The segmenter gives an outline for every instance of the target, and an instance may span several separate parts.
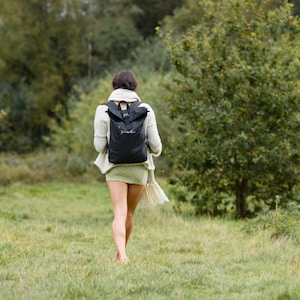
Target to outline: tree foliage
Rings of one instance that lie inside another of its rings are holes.
[[[115,63],[127,58],[130,54],[142,41],[142,37],[135,26],[134,21],[142,12],[140,10],[137,6],[132,4],[132,0],[102,0],[98,1],[92,0],[87,1],[86,14],[86,48],[88,67],[88,75],[89,79],[96,78],[105,75]]]
[[[0,151],[29,151],[49,138],[50,130],[49,125],[54,119],[59,125],[68,117],[69,101],[69,96],[75,83],[94,79],[105,75],[123,60],[132,57],[133,52],[141,45],[143,38],[140,32],[142,28],[137,28],[138,17],[142,14],[148,15],[147,9],[152,11],[151,3],[138,6],[131,0],[77,0],[73,1],[59,0],[24,0],[0,0],[0,38],[2,42],[0,52]],[[172,6],[171,1],[166,1],[158,7],[168,7],[158,14],[160,17],[169,12]],[[138,24],[144,28],[151,24],[145,23]]]
[[[182,4],[175,9],[171,15],[166,16],[161,23],[164,30],[168,29],[174,33],[174,34],[183,33],[191,27],[200,23],[202,18],[205,11],[203,5],[199,5],[199,1],[189,0],[182,0]],[[285,0],[270,0],[265,4],[264,9],[270,10],[280,6],[284,4]],[[295,15],[299,15],[300,5],[299,0],[290,0],[289,2],[293,3],[293,10],[292,10]],[[214,0],[221,4],[227,0]]]
[[[0,120],[1,150],[9,150],[20,151],[28,150],[41,139],[43,135],[48,133],[48,123],[50,118],[60,119],[67,111],[68,92],[71,88],[73,79],[80,75],[80,65],[84,63],[83,50],[83,28],[80,17],[80,6],[74,2],[65,6],[61,0],[45,1],[30,0],[25,2],[16,0],[0,2],[1,8],[0,19],[1,17],[0,36],[2,43],[0,51],[0,58],[2,62],[0,69],[0,84],[5,87],[5,91],[0,98],[0,108],[6,115]]]
[[[292,11],[294,15],[300,16],[300,2],[297,0],[292,0],[290,1],[293,5]]]
[[[136,26],[144,37],[149,37],[155,33],[155,27],[159,25],[166,15],[172,15],[174,10],[179,7],[183,4],[184,0],[163,0],[165,1],[157,0],[133,0],[133,2],[136,6],[140,8],[141,13],[137,15],[134,19]]]
[[[286,3],[277,9],[266,9],[271,2],[267,0],[229,0],[227,1],[198,1],[204,14],[198,25],[193,27],[179,41],[166,36],[169,45],[171,60],[177,71],[173,83],[169,85],[170,96],[167,100],[170,104],[171,116],[176,122],[177,128],[181,134],[171,142],[172,156],[176,177],[173,182],[176,187],[178,197],[183,201],[190,201],[200,213],[219,214],[233,210],[240,219],[266,207],[272,208],[279,200],[282,205],[295,197],[295,187],[299,187],[300,109],[299,89],[300,85],[300,20],[291,15],[290,5]]]

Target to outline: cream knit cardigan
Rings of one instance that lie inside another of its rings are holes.
[[[94,163],[100,170],[102,174],[106,174],[109,170],[115,166],[114,164],[109,162],[108,158],[108,154],[107,147],[109,142],[110,132],[110,119],[107,112],[108,107],[105,105],[99,105],[96,110],[94,121],[94,146],[97,152],[99,153]],[[148,108],[148,114],[145,121],[146,126],[145,126],[147,142],[149,146],[147,156],[147,160],[143,164],[149,170],[154,170],[155,168],[152,156],[160,156],[162,149],[162,145],[160,137],[158,132],[156,120],[154,112],[150,105],[142,102],[141,106]],[[128,102],[141,101],[137,94],[133,91],[128,90],[124,89],[115,89],[111,94],[108,99],[108,101],[124,101]]]

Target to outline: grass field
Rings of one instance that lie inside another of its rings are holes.
[[[258,230],[253,234],[246,233],[243,229],[245,223],[218,219],[194,218],[189,214],[189,207],[179,216],[173,212],[172,203],[149,209],[139,208],[136,215],[135,227],[128,247],[129,265],[112,264],[111,260],[115,253],[111,232],[112,211],[107,189],[104,183],[82,184],[61,183],[15,184],[0,188],[0,299],[170,299],[300,299],[300,246],[285,238],[271,239],[271,232]]]

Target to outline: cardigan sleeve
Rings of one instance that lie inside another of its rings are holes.
[[[162,149],[162,145],[160,137],[157,126],[155,114],[152,108],[148,105],[147,107],[149,111],[148,118],[147,126],[146,129],[146,133],[148,145],[153,156],[159,156],[161,153]]]
[[[103,105],[99,105],[96,110],[95,114],[94,123],[94,146],[97,152],[101,153],[105,153],[107,151],[108,137],[107,139],[108,133],[108,121],[107,106]]]

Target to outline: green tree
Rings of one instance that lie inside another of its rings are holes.
[[[135,5],[140,8],[140,13],[135,16],[134,21],[136,26],[145,38],[151,36],[155,35],[155,27],[159,25],[159,23],[163,20],[166,15],[171,15],[176,8],[181,6],[184,0],[163,0],[165,1],[157,0],[131,0]]]
[[[174,11],[172,15],[167,15],[161,23],[164,30],[168,29],[173,31],[174,34],[183,33],[191,27],[191,26],[199,24],[205,12],[205,10],[201,2],[196,1],[192,0],[182,0],[181,5],[177,7]],[[283,4],[285,0],[269,0],[264,7],[264,9],[272,9],[279,6]],[[297,6],[297,0],[291,0],[295,5],[295,10]],[[223,3],[226,0],[215,0],[215,2]]]
[[[135,13],[135,7],[131,5],[131,1],[118,0],[100,1],[91,0],[87,1],[43,0],[31,0],[27,1],[15,0],[8,1],[0,0],[0,38],[2,42],[0,50],[0,85],[3,89],[0,95],[0,111],[4,111],[0,120],[0,151],[29,151],[40,144],[50,133],[49,124],[53,119],[60,124],[64,118],[68,116],[68,106],[69,94],[73,86],[79,79],[96,77],[102,75],[117,62],[128,57],[130,53],[141,42],[141,37],[134,26],[132,17]]]
[[[0,50],[0,84],[6,87],[0,98],[0,109],[5,112],[4,116],[0,121],[0,133],[1,139],[0,150],[29,151],[40,142],[43,136],[48,134],[48,124],[51,117],[60,120],[67,112],[68,93],[72,86],[74,78],[79,77],[81,71],[80,68],[86,60],[83,47],[83,20],[80,5],[76,1],[71,4],[62,0],[42,1],[30,0],[25,2],[18,0],[5,1],[0,0],[0,38],[2,42]]]
[[[265,0],[249,0],[207,1],[201,0],[199,4],[204,13],[199,25],[192,27],[179,41],[166,36],[169,45],[171,61],[176,68],[173,83],[168,86],[170,94],[167,100],[170,104],[171,117],[175,120],[181,135],[171,141],[172,159],[177,176],[173,181],[180,201],[191,201],[199,213],[221,214],[227,211],[235,212],[237,217],[244,218],[265,207],[273,208],[278,201],[283,205],[289,200],[295,198],[295,188],[299,188],[300,110],[299,80],[300,76],[300,27],[299,20],[291,15],[290,5],[286,2],[278,9],[266,10],[271,1]]]
[[[294,15],[300,16],[300,2],[297,0],[290,0],[289,2],[293,3],[294,7],[293,5],[293,10],[292,10]]]
[[[131,0],[89,0],[86,8],[87,30],[86,38],[88,43],[87,48],[89,56],[88,69],[89,78],[102,76],[111,70],[114,66],[130,56],[131,52],[141,43],[142,37],[134,23],[134,18],[141,13],[137,6],[133,5]]]

